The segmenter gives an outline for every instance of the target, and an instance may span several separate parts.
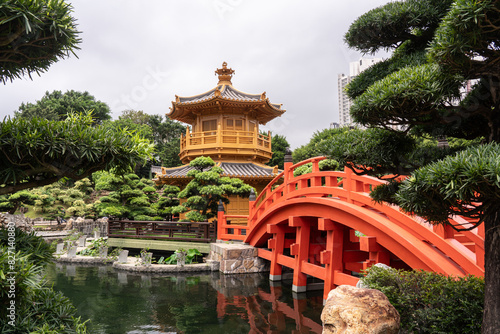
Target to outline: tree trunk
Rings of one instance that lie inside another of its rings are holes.
[[[484,223],[485,225],[485,289],[484,312],[482,327],[482,334],[496,334],[500,333],[500,207],[497,206],[486,214]]]
[[[16,211],[18,208],[20,204],[19,203],[15,203],[13,206],[13,208],[8,211],[8,213],[13,215]]]

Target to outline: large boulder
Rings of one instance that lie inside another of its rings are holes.
[[[323,323],[323,334],[390,334],[399,332],[400,317],[398,312],[390,303],[388,299],[383,293],[378,290],[372,289],[357,288],[352,286],[342,285],[331,291],[329,294],[321,315],[321,319]]]

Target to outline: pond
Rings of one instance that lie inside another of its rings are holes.
[[[90,319],[88,326],[90,334],[109,334],[218,333],[291,333],[295,331],[302,333],[321,333],[322,291],[308,293],[294,294],[291,290],[291,281],[276,283],[268,281],[268,273],[237,275],[225,275],[215,272],[208,274],[167,274],[160,275],[130,273],[116,270],[109,266],[89,266],[66,264],[55,264],[47,267],[47,278],[50,284],[70,298],[82,319]]]

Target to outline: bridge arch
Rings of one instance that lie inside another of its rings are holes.
[[[250,204],[247,226],[236,228],[238,239],[259,248],[258,255],[270,261],[270,280],[281,280],[283,266],[293,269],[293,289],[298,292],[307,290],[307,277],[315,277],[324,281],[325,298],[331,289],[340,284],[356,284],[360,272],[376,263],[384,263],[393,267],[419,269],[455,276],[463,276],[469,274],[484,276],[484,230],[478,229],[472,231],[457,233],[451,227],[433,226],[419,217],[413,217],[401,212],[397,206],[374,203],[368,194],[373,187],[384,182],[370,177],[354,175],[351,170],[319,172],[318,162],[324,157],[317,157],[294,165],[287,163],[283,172],[267,186],[258,198]],[[312,161],[312,173],[293,177],[293,169]],[[222,215],[219,219],[219,231],[229,231]],[[468,222],[459,216],[449,222],[467,226]],[[219,238],[232,238],[221,232]]]

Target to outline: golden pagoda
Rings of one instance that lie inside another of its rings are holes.
[[[176,95],[167,117],[189,124],[191,128],[187,127],[186,134],[181,136],[180,145],[180,158],[184,166],[169,168],[162,167],[161,174],[157,174],[155,181],[158,184],[171,184],[183,187],[192,179],[186,176],[187,172],[192,169],[189,165],[190,161],[201,156],[210,156],[224,172],[222,176],[236,177],[251,185],[259,192],[278,174],[278,168],[265,165],[272,157],[271,142],[271,133],[263,134],[259,133],[259,125],[264,125],[276,117],[281,116],[285,111],[280,104],[274,104],[270,102],[265,93],[259,94],[249,94],[238,90],[234,88],[231,81],[234,71],[224,62],[221,68],[215,71],[219,81],[216,87],[204,93],[189,97],[180,97]],[[230,203],[225,210],[229,214],[248,214],[248,199],[229,197]]]

